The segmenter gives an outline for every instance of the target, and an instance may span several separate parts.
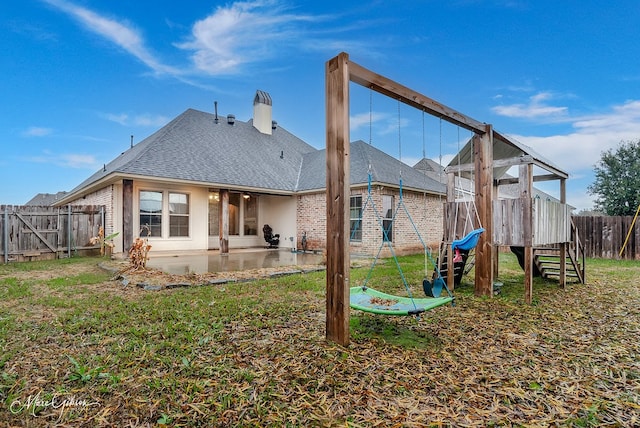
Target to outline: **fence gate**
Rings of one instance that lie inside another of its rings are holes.
[[[100,246],[89,243],[91,238],[98,235],[100,226],[104,225],[104,206],[90,205],[85,206],[75,205],[70,205],[62,207],[38,206],[24,206],[2,205],[0,209],[0,237],[2,244],[0,251],[4,262],[44,259],[51,259],[70,256],[77,253],[87,254],[95,251]]]

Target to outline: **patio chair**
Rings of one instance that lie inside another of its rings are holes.
[[[263,232],[265,241],[269,244],[269,248],[277,248],[279,244],[279,240],[280,236],[279,234],[273,234],[273,229],[267,224],[266,223],[263,227]]]

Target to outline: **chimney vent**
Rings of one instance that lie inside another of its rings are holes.
[[[272,133],[272,101],[270,95],[266,92],[257,89],[253,104],[254,108],[253,125],[258,131],[264,134],[271,135]]]
[[[231,114],[227,115],[227,123],[230,125],[234,125],[235,121],[235,115]]]

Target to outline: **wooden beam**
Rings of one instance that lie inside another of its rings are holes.
[[[566,265],[566,261],[568,254],[568,249],[569,247],[567,242],[561,242],[560,245],[560,265],[559,280],[561,289],[566,287],[566,280],[567,274]],[[566,205],[566,180],[561,178],[560,183],[560,202]],[[565,224],[569,225],[571,221],[569,213],[567,214],[567,218],[563,219],[566,223]]]
[[[545,174],[543,175],[535,175],[533,178],[533,182],[540,182],[549,181],[560,180],[562,181],[566,179],[553,174]]]
[[[481,234],[476,249],[475,282],[475,294],[481,296],[493,296],[493,220],[493,133],[491,125],[485,125],[485,131],[483,135],[476,134],[472,139],[475,169],[475,202],[480,222],[486,231]]]
[[[123,179],[122,182],[123,186],[122,190],[123,194],[122,207],[122,229],[123,237],[122,235],[123,251],[126,256],[133,244],[134,236],[138,236],[139,232],[135,234],[133,224],[134,224],[133,203],[134,196],[133,195],[133,180],[129,179]]]
[[[326,338],[344,346],[349,345],[349,299],[350,265],[349,242],[350,152],[349,137],[349,71],[351,66],[347,53],[342,53],[336,57],[328,61],[325,68],[326,102],[326,162],[327,166],[326,185],[326,223],[327,227],[326,248]]]
[[[451,173],[447,173],[447,202],[455,202],[456,197],[455,192],[455,175]]]
[[[534,261],[533,252],[533,247],[529,246],[524,246],[524,275],[525,295],[524,299],[527,304],[531,304],[533,300],[533,265]]]
[[[525,156],[520,156],[502,159],[493,160],[493,168],[499,168],[516,166],[529,163],[535,164],[534,159],[529,155],[523,155]],[[475,168],[474,163],[465,163],[467,164],[456,165],[452,165],[445,168],[445,173],[452,173],[469,172],[474,171]],[[548,181],[561,179],[561,177],[554,174],[537,175],[535,181]]]
[[[349,62],[348,67],[349,77],[351,81],[360,85],[371,89],[389,97],[400,101],[410,106],[440,118],[448,122],[482,135],[485,131],[485,124],[463,114],[428,97],[410,89],[392,80],[371,71],[353,62]],[[338,56],[342,56],[348,58],[348,54],[342,53]]]
[[[554,175],[541,175],[539,176],[533,176],[533,182],[541,182],[555,180],[564,180]],[[520,180],[516,177],[511,177],[509,178],[505,178],[496,180],[497,185],[499,186],[513,184],[518,184]]]
[[[523,201],[523,217],[524,255],[524,284],[525,290],[524,299],[527,304],[531,304],[533,296],[533,265],[534,261],[533,254],[533,235],[532,237],[533,225],[532,182],[533,164],[522,164],[519,169],[519,181],[520,197]]]
[[[452,173],[452,174],[464,172],[471,172],[475,170],[475,166],[474,163],[465,163],[467,164],[453,165],[449,166],[445,168],[445,173],[449,174]]]
[[[499,275],[499,256],[500,252],[498,247],[495,247],[493,253],[493,277],[495,280]],[[493,202],[496,202],[499,198],[498,186],[496,184],[494,179],[493,188],[493,195],[492,193]],[[494,205],[492,202],[492,208]],[[492,223],[493,225],[493,218]],[[492,215],[493,217],[493,212]],[[493,243],[493,238],[492,241]]]

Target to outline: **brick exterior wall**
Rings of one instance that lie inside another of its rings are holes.
[[[114,185],[110,185],[97,191],[89,194],[82,198],[74,200],[70,205],[105,205],[105,236],[111,235],[114,231],[113,215],[114,215]]]
[[[393,227],[392,246],[397,255],[423,252],[423,246],[421,240],[433,251],[437,253],[443,236],[443,209],[444,197],[403,190],[403,204],[406,210],[400,206],[400,210],[396,215]],[[352,189],[351,196],[360,195],[362,199],[363,212],[362,225],[362,241],[351,243],[351,252],[367,255],[375,255],[382,244],[383,235],[378,216],[382,216],[382,203],[383,195],[392,195],[394,199],[394,213],[398,207],[399,199],[398,189],[382,188],[375,185],[372,191],[371,200],[367,201],[367,188]],[[302,247],[301,240],[304,231],[307,235],[307,249],[326,249],[326,193],[311,194],[299,195],[297,201],[297,224],[298,248]],[[385,244],[381,254],[387,257],[389,252]]]

